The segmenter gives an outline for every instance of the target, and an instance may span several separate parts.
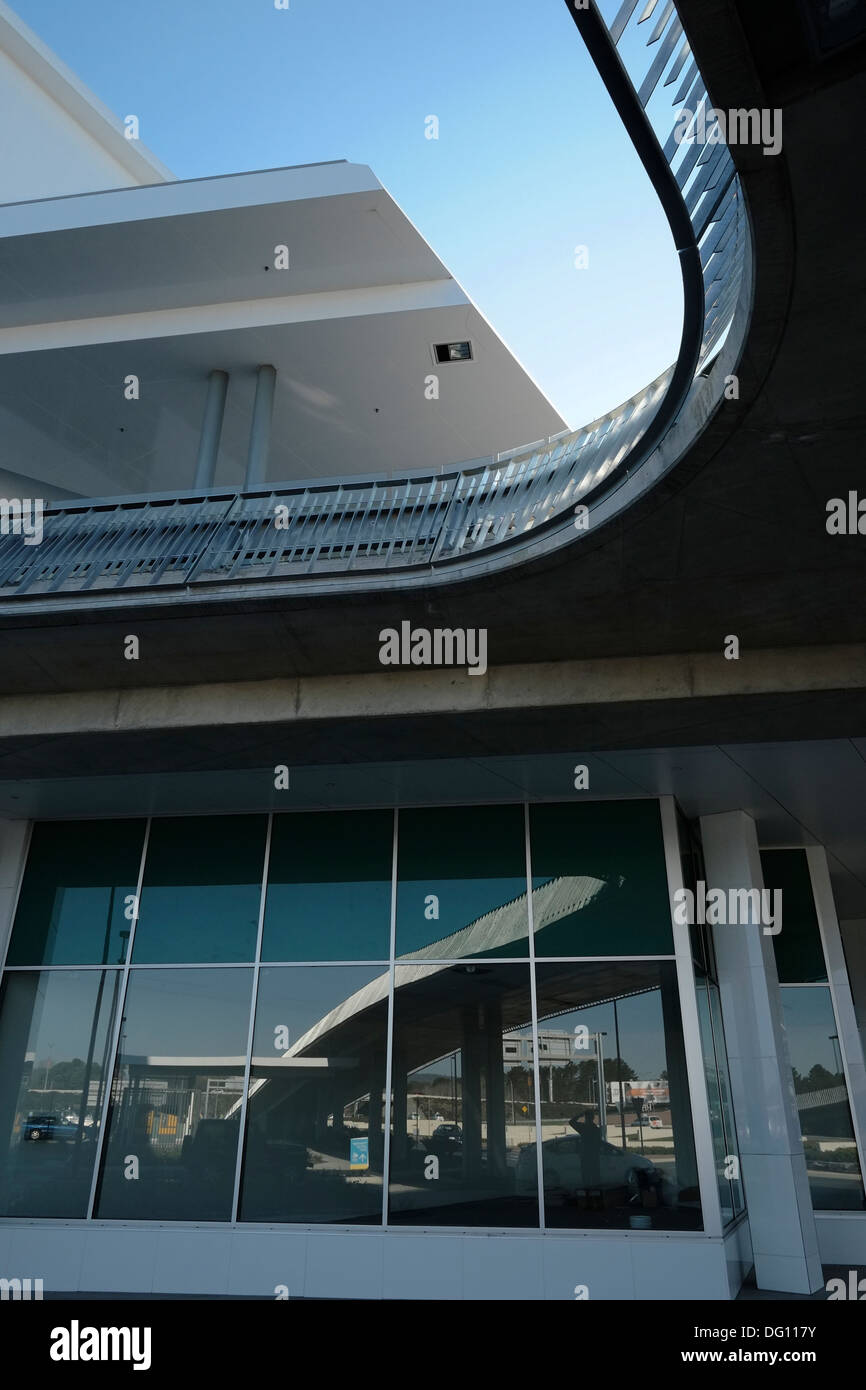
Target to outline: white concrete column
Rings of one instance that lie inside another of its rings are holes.
[[[807,1176],[772,940],[760,923],[714,926],[713,932],[733,1098],[758,1287],[781,1292],[810,1293],[824,1287],[818,1241]],[[700,818],[708,890],[764,889],[755,823],[744,811],[734,811]]]
[[[246,475],[244,485],[245,490],[255,488],[265,481],[270,449],[271,428],[276,382],[276,369],[271,365],[264,364],[258,367],[255,396],[250,434]]]
[[[209,373],[196,468],[193,486],[198,489],[210,488],[214,482],[229,378],[225,371],[215,369]]]
[[[30,821],[11,819],[0,819],[0,964],[5,958],[30,837]]]

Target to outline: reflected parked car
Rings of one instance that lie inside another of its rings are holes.
[[[461,1125],[446,1122],[437,1125],[430,1136],[425,1141],[429,1152],[437,1156],[441,1161],[458,1160],[462,1158],[463,1148],[463,1135]]]
[[[629,1189],[631,1196],[636,1196],[642,1187],[660,1188],[664,1180],[663,1174],[646,1158],[626,1151],[602,1140],[598,1147],[598,1176],[588,1181],[583,1172],[581,1137],[575,1135],[563,1135],[542,1142],[544,1185],[546,1191],[562,1190],[566,1195],[579,1191],[624,1187]],[[536,1145],[523,1145],[518,1156],[517,1179],[521,1186],[534,1187],[536,1170]]]
[[[70,1123],[55,1114],[32,1114],[22,1123],[21,1134],[22,1141],[71,1141],[75,1139],[78,1133],[78,1124]]]
[[[437,1126],[431,1137],[437,1137],[451,1139],[458,1141],[462,1141],[462,1130],[459,1124],[453,1123],[444,1123]]]

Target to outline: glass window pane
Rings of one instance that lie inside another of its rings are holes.
[[[520,806],[490,806],[401,811],[399,817],[396,955],[445,959],[527,956],[528,950],[528,922],[526,898],[524,812]]]
[[[15,972],[6,975],[0,994],[0,1152],[0,1212],[3,1216],[78,1218],[86,1216],[106,1080],[111,1061],[108,1056],[122,971]]]
[[[708,979],[697,979],[696,991],[701,1041],[708,1098],[716,1176],[723,1222],[727,1224],[745,1208],[739,1169],[739,1156],[730,1092],[717,985]]]
[[[262,960],[385,960],[389,958],[393,831],[393,813],[388,811],[276,815],[273,821],[262,954]]]
[[[828,986],[809,988],[782,988],[781,994],[812,1201],[814,1210],[863,1210],[864,1188],[854,1134],[832,1002]]]
[[[131,970],[124,1012],[119,1053],[114,1075],[96,1216],[117,1219],[227,1221],[231,1216],[253,971],[240,968],[200,970]]]
[[[392,1074],[393,1098],[389,1195],[390,1223],[402,1225],[529,1227],[538,1226],[537,1176],[534,1093],[531,1081],[531,1006],[529,969],[526,965],[488,964],[451,966],[418,965],[396,967]]]
[[[8,965],[71,964],[114,964],[124,962],[140,865],[145,822],[138,821],[38,823],[34,829],[8,954]]]
[[[732,1171],[731,1186],[735,1217],[745,1210],[745,1198],[740,1170],[738,1139],[735,1121],[719,989],[716,983],[710,982],[708,992],[716,1056],[716,1061],[721,1101],[721,1112],[725,1135],[726,1157],[736,1157],[736,1165],[727,1165]]]
[[[248,1113],[240,1217],[248,1221],[382,1224],[383,1119],[389,979],[387,970],[355,966],[268,967],[260,971]]]
[[[670,906],[659,809],[654,799],[623,802],[566,803],[533,806],[530,810],[533,884],[533,912],[537,956],[642,955],[673,952]]]
[[[672,962],[618,962],[539,965],[536,970],[541,1080],[540,1101],[546,1226],[566,1228],[702,1229],[702,1221],[684,1045],[675,967]]]
[[[725,1176],[726,1160],[726,1141],[722,1113],[722,1103],[714,1050],[707,981],[698,979],[696,983],[696,993],[704,1068],[709,1108],[715,1171],[723,1225],[733,1221],[734,1207],[730,1179]]]
[[[782,929],[772,938],[780,983],[801,983],[824,982],[828,979],[806,855],[803,849],[761,851],[761,863],[765,887],[770,891],[781,890]]]
[[[135,963],[251,962],[255,955],[266,837],[266,816],[212,816],[153,820],[148,843],[139,918],[136,928],[133,958]]]

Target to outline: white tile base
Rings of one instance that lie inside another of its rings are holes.
[[[459,1233],[417,1230],[403,1231],[284,1230],[39,1224],[0,1222],[0,1251],[4,1252],[1,1276],[43,1278],[45,1291],[244,1296],[275,1298],[281,1285],[291,1297],[430,1300],[575,1300],[578,1288],[587,1287],[589,1300],[656,1301],[695,1299],[724,1302],[736,1294],[739,1270],[747,1268],[741,1235],[734,1241],[696,1236],[611,1234],[568,1235]]]

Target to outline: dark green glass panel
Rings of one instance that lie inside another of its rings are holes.
[[[115,964],[124,962],[131,923],[144,834],[144,821],[45,822],[35,825],[8,954],[8,965],[71,964]]]
[[[539,963],[536,970],[540,1078],[539,1105],[546,1225],[551,1228],[700,1230],[702,1217],[686,1058],[675,963],[663,961]],[[532,1186],[536,1156],[523,1150],[518,1160],[517,1179]]]
[[[526,897],[524,817],[522,806],[490,806],[401,811],[399,817],[396,955],[446,959],[526,956],[528,952],[528,921]]]
[[[273,822],[262,952],[263,960],[277,961],[336,960],[388,960],[390,945],[390,918],[394,813],[386,811],[276,815]]]
[[[491,962],[482,964],[397,966],[395,970],[392,1133],[389,1178],[389,1219],[392,1225],[516,1228],[538,1227],[534,1098],[527,1081],[532,1053],[530,970],[526,964]]]
[[[267,822],[265,816],[213,816],[156,820],[152,823],[147,851],[139,921],[136,928],[133,959],[137,963],[251,962],[255,955]]]
[[[781,989],[784,1022],[789,1048],[813,1209],[862,1211],[866,1203],[835,1019],[829,987],[818,985],[813,987],[790,987]]]
[[[96,1217],[132,1220],[228,1221],[231,1216],[252,988],[253,969],[132,970],[130,974],[95,1213]]]
[[[697,879],[703,877],[699,848],[688,823],[682,812],[677,810],[677,826],[683,887],[695,895]],[[702,926],[697,923],[691,923],[689,929],[693,962],[697,978],[702,979],[710,972],[711,965],[707,939]]]
[[[248,1221],[381,1224],[384,1145],[384,1100],[389,984],[387,967],[341,966],[264,967],[259,977],[240,1211],[240,1218]]]
[[[659,806],[653,799],[622,802],[562,803],[535,806],[530,809],[535,947],[537,956],[591,956],[668,954],[673,952],[671,917]]]
[[[782,930],[772,937],[780,983],[810,983],[827,981],[827,974],[805,850],[795,849],[761,851],[761,863],[765,889],[781,891]]]
[[[77,1219],[86,1217],[105,1091],[111,1064],[109,1052],[122,972],[115,970],[16,971],[6,976],[0,996],[0,1210],[0,1216]]]

